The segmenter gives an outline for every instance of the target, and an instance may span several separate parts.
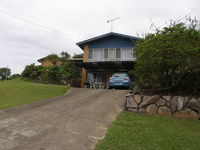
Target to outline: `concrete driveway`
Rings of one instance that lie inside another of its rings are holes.
[[[100,139],[104,138],[106,131],[107,127],[113,122],[118,114],[122,111],[123,105],[124,97],[127,92],[126,90],[95,90],[72,88],[66,95],[34,103],[21,106],[0,111],[0,150],[89,150],[94,148],[96,144]]]

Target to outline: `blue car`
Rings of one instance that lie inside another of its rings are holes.
[[[126,73],[115,73],[110,77],[109,84],[109,88],[116,88],[118,87],[131,88],[132,84],[132,82],[128,74]]]

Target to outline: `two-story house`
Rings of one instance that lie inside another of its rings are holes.
[[[97,82],[101,82],[106,86],[104,87],[108,87],[109,78],[111,77],[113,73],[120,72],[129,72],[134,66],[134,62],[133,62],[135,59],[133,53],[134,55],[134,49],[135,41],[139,39],[136,37],[112,32],[103,35],[79,42],[76,44],[84,51],[83,62],[81,63],[82,71],[81,87],[83,87],[85,82],[86,83]]]

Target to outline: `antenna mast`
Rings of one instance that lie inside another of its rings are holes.
[[[120,18],[121,17],[119,17],[109,20],[107,20],[107,23],[111,23],[111,33],[113,30],[113,21],[114,21]]]

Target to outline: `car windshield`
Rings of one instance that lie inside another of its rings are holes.
[[[114,76],[112,77],[128,77],[128,75],[124,73],[117,73],[112,75]]]

